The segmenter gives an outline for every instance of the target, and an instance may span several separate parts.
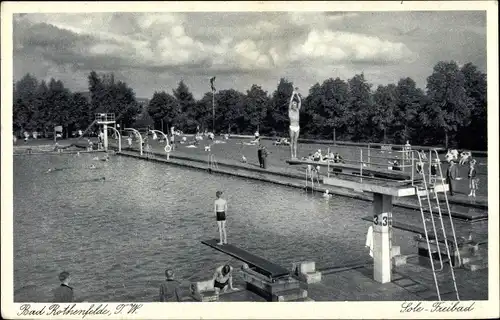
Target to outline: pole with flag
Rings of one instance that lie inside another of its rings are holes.
[[[215,101],[215,93],[216,89],[214,85],[214,82],[216,78],[215,76],[211,78],[210,81],[212,93],[212,112],[213,122],[212,131],[215,135],[215,107],[214,109]]]

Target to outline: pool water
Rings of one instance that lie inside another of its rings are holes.
[[[311,195],[297,189],[233,177],[214,175],[199,171],[115,156],[109,162],[93,161],[94,154],[83,154],[78,157],[74,155],[43,155],[19,156],[14,158],[14,302],[48,302],[52,297],[52,290],[59,285],[57,274],[63,270],[70,271],[76,300],[93,302],[134,301],[156,301],[159,284],[164,278],[165,267],[173,268],[179,280],[201,280],[210,278],[215,267],[229,260],[229,257],[201,244],[200,241],[219,237],[213,210],[215,191],[222,190],[228,202],[227,222],[228,242],[290,269],[292,262],[311,260],[320,268],[367,262],[371,260],[364,245],[368,223],[360,218],[371,214],[371,203],[338,196],[326,200],[318,193]],[[394,230],[394,240],[404,253],[416,253],[411,234]],[[58,168],[63,170],[46,173],[48,168]],[[89,169],[93,163],[97,169]]]

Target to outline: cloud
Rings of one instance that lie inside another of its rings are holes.
[[[282,76],[310,85],[331,76],[351,77],[356,73],[365,71],[368,79],[376,84],[407,76],[414,76],[421,87],[437,61],[452,58],[486,68],[485,13],[469,12],[232,12],[194,12],[190,13],[82,13],[60,14],[23,14],[14,16],[14,75],[19,78],[28,70],[41,78],[55,74],[76,83],[80,76],[80,86],[85,86],[86,76],[90,70],[107,71],[123,74],[123,80],[138,88],[154,91],[157,85],[166,79],[189,79],[204,91],[207,74],[221,75],[218,81],[227,81],[227,85],[276,84]],[[141,74],[141,82],[129,75]]]
[[[392,63],[397,63],[410,60],[413,56],[412,52],[402,43],[383,40],[377,37],[345,32],[340,32],[325,30],[312,30],[308,35],[307,39],[302,44],[295,47],[290,53],[290,58],[294,61],[299,61],[303,59],[314,59],[318,62],[331,64],[348,63],[370,63],[374,65]]]

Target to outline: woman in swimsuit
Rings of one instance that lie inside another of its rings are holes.
[[[221,198],[222,194],[222,191],[217,191],[216,194],[216,199],[214,203],[214,211],[219,229],[220,239],[219,245],[226,244],[227,244],[227,239],[225,225],[226,221],[227,201]]]
[[[297,156],[297,146],[298,138],[300,130],[299,121],[299,115],[301,104],[301,100],[300,96],[297,92],[297,87],[293,92],[290,100],[289,109],[289,113],[290,125],[289,130],[290,136],[291,158],[296,160]],[[297,96],[297,101],[295,100],[295,96]]]
[[[232,282],[232,274],[233,268],[227,264],[225,265],[217,268],[214,274],[213,281],[214,279],[214,288],[217,295],[218,295],[221,289],[224,293],[227,289],[229,284],[229,290],[234,290]]]

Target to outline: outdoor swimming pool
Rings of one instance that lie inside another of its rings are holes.
[[[156,301],[159,283],[163,280],[165,268],[172,267],[180,280],[198,280],[210,278],[216,265],[229,261],[228,257],[201,244],[199,241],[218,237],[218,232],[212,210],[215,191],[221,189],[229,203],[227,230],[229,242],[289,268],[294,261],[314,260],[319,268],[371,261],[364,244],[368,223],[360,218],[371,214],[371,203],[343,197],[334,197],[329,200],[294,189],[233,177],[217,175],[117,156],[112,157],[110,162],[92,161],[92,154],[82,154],[79,158],[74,155],[41,155],[14,157],[14,302],[46,302],[52,298],[51,290],[59,285],[57,275],[65,269],[71,273],[76,299],[82,301]],[[415,253],[411,234],[394,230],[394,240],[404,253]],[[46,174],[47,169],[56,167],[64,169]],[[98,169],[88,169],[91,164],[97,165]],[[96,181],[104,176],[106,181]]]

